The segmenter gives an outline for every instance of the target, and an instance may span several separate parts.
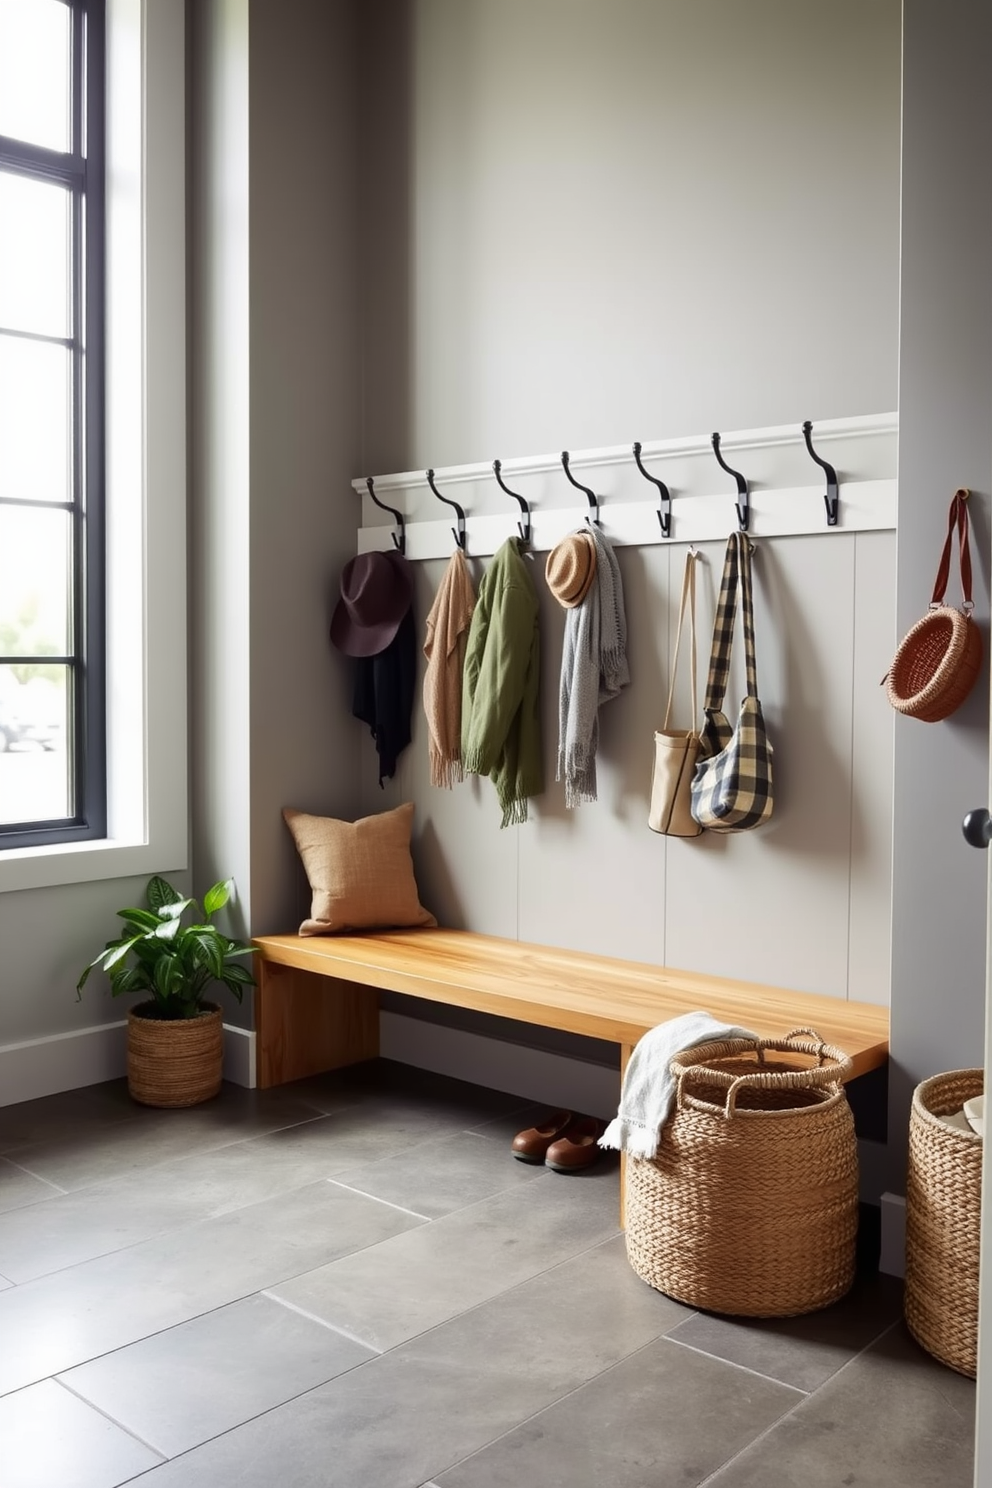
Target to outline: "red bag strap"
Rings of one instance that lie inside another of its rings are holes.
[[[948,530],[938,570],[931,601],[931,609],[940,606],[943,602],[949,578],[952,542],[955,526],[957,527],[962,591],[964,602],[962,608],[967,614],[973,609],[972,596],[972,574],[969,541],[969,520],[966,502],[971,492],[966,488],[957,488],[950,504]]]

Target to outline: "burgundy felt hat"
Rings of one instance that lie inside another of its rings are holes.
[[[352,657],[376,656],[390,644],[411,604],[413,587],[412,567],[404,556],[395,550],[360,553],[345,565],[340,580],[341,597],[334,610],[330,626],[330,639],[337,649]]]

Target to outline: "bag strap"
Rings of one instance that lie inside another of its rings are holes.
[[[733,636],[736,618],[738,581],[741,590],[748,698],[757,698],[756,666],[751,575],[751,544],[747,534],[735,532],[729,536],[715,620],[705,706],[707,712],[722,710],[728,680]]]
[[[697,660],[695,614],[695,567],[700,555],[696,549],[690,547],[686,555],[682,586],[677,632],[672,657],[670,685],[662,729],[667,731],[673,700],[678,659],[682,633],[683,621],[687,607],[689,612],[691,712],[692,726],[695,727],[697,716]]]
[[[737,534],[733,532],[728,540],[714,625],[704,708],[708,714],[722,709],[729,673],[731,648],[736,617],[738,566]]]
[[[739,560],[746,666],[747,696],[756,699],[758,695],[757,688],[751,572],[751,555],[753,548],[746,534],[738,532],[736,536],[739,544]]]
[[[958,488],[952,498],[949,511],[948,529],[935,582],[930,608],[936,608],[942,605],[949,578],[952,541],[955,525],[958,533],[959,558],[963,599],[962,609],[967,615],[974,607],[972,601],[972,573],[969,540],[969,517],[966,503],[970,493],[969,488]]]

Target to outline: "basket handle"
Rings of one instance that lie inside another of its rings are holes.
[[[932,609],[942,605],[949,580],[952,541],[955,525],[958,533],[959,555],[963,601],[962,609],[967,615],[973,609],[972,596],[972,574],[969,539],[969,517],[966,503],[970,493],[969,488],[957,488],[950,503],[948,529],[939,565],[930,606]]]
[[[841,1050],[827,1044],[816,1030],[804,1027],[791,1030],[785,1037],[757,1039],[751,1045],[757,1056],[759,1068],[731,1079],[724,1074],[728,1086],[723,1115],[728,1119],[736,1112],[738,1094],[743,1088],[779,1090],[822,1088],[843,1083],[853,1068],[851,1058]],[[817,1064],[810,1068],[787,1071],[770,1072],[763,1068],[765,1051],[770,1050],[801,1053],[817,1057]],[[683,1110],[685,1078],[707,1067],[698,1064],[680,1067],[677,1073],[676,1096],[677,1110]],[[716,1075],[720,1084],[720,1071],[711,1070],[710,1076]]]

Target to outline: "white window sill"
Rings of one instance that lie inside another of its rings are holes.
[[[181,840],[156,843],[104,839],[64,845],[7,849],[0,857],[0,893],[159,873],[166,874],[184,869],[187,865],[187,847],[184,833]]]

